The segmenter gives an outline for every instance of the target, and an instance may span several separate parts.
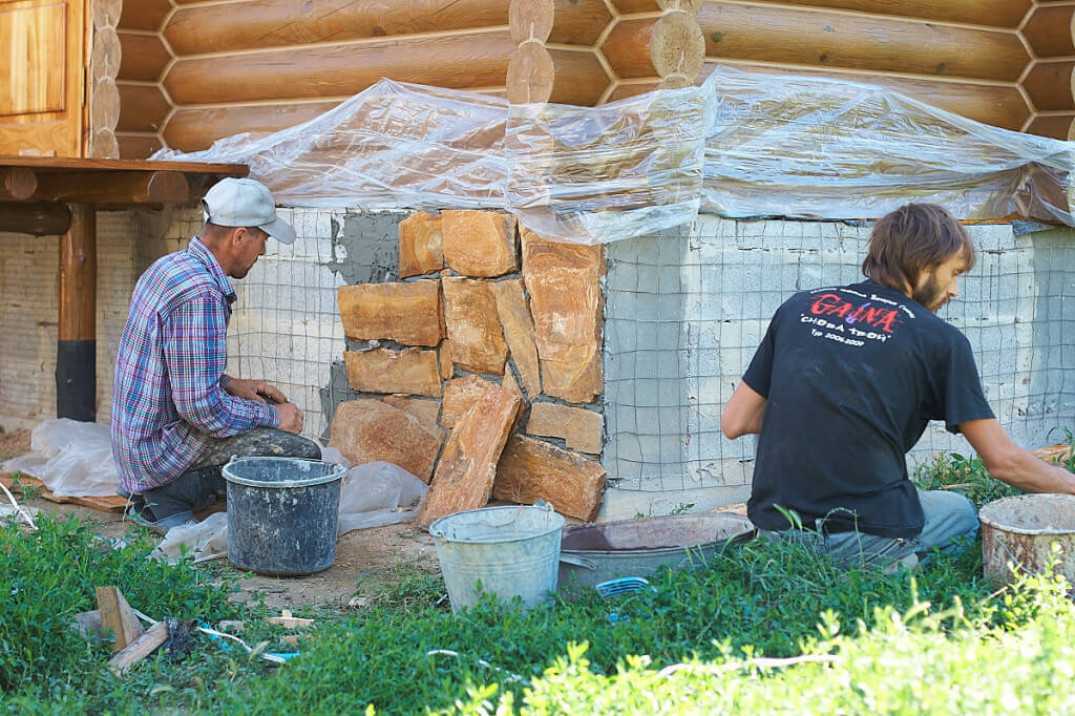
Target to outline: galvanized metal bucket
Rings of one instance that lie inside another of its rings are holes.
[[[982,534],[983,566],[985,577],[997,585],[1007,584],[1012,578],[1010,564],[1032,573],[1042,571],[1052,555],[1052,544],[1058,544],[1060,551],[1060,562],[1057,567],[1070,583],[1075,584],[1075,496],[1054,494],[1027,494],[998,500],[983,506],[979,513]]]
[[[549,507],[508,506],[471,510],[447,516],[434,521],[428,530],[435,539],[438,556],[453,612],[475,605],[484,591],[507,601],[518,596],[527,608],[545,603],[557,589],[558,566],[562,529],[566,520]]]
[[[727,543],[750,539],[756,531],[752,523],[744,516],[730,512],[710,512],[636,520],[629,520],[568,528],[563,538],[559,581],[562,592],[573,593],[609,580],[625,577],[649,577],[663,566],[683,568],[705,564]]]

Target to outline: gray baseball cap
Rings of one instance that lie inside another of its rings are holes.
[[[293,244],[296,238],[294,230],[290,225],[276,216],[275,203],[267,187],[258,181],[247,178],[224,178],[209,189],[202,201],[204,218],[207,223],[228,227],[257,227],[282,244]]]

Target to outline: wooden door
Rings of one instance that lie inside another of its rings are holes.
[[[85,22],[85,0],[0,0],[0,155],[80,157],[83,131]]]

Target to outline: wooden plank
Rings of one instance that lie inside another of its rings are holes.
[[[729,2],[707,1],[699,11],[698,21],[704,32],[707,58],[725,58],[805,65],[982,79],[1011,82],[1017,80],[1031,59],[1016,33],[933,24],[870,16],[859,16],[819,11],[797,10],[765,5],[742,5]],[[646,76],[639,72],[641,60],[628,57],[620,61],[624,70],[620,77]],[[612,34],[631,29],[618,27]]]
[[[0,155],[0,167],[26,167],[35,169],[38,173],[52,171],[71,170],[128,171],[173,171],[192,174],[207,174],[243,177],[249,173],[249,169],[246,165],[190,162],[164,162],[141,160],[118,160],[13,156]]]
[[[177,56],[211,53],[232,53],[244,50],[307,45],[313,43],[346,41],[501,26],[508,25],[508,3],[504,0],[398,0],[394,2],[356,2],[352,0],[318,0],[314,4],[284,0],[244,0],[216,5],[199,5],[179,8],[167,23],[164,34]]]
[[[96,601],[103,629],[113,632],[115,640],[113,647],[113,653],[120,652],[137,639],[143,634],[142,626],[121,591],[115,586],[96,587]]]
[[[20,475],[18,482],[23,485],[36,491],[42,499],[58,504],[73,504],[105,512],[114,511],[122,511],[126,508],[127,498],[119,496],[80,497],[58,496],[48,490],[40,480],[27,475]],[[10,489],[14,487],[16,482],[10,474],[0,474],[0,482]]]
[[[116,676],[123,676],[135,665],[149,656],[167,641],[169,637],[169,632],[166,622],[162,621],[156,623],[147,631],[123,650],[115,654],[109,662],[109,668]]]
[[[0,7],[0,44],[8,61],[0,72],[0,116],[64,111],[65,106],[64,87],[64,73],[55,71],[64,64],[65,42],[65,2],[59,1],[32,5],[8,3]]]
[[[40,200],[76,202],[111,205],[185,203],[191,194],[186,176],[182,172],[166,171],[147,172],[131,171],[126,172],[113,172],[101,175],[87,172],[43,173],[38,177],[38,187],[35,197]]]
[[[301,47],[262,52],[178,60],[163,79],[169,95],[176,104],[205,104],[347,96],[366,88],[383,78],[450,88],[477,88],[503,85],[509,57],[516,46],[506,29],[463,35],[389,39],[383,41],[349,44]]]

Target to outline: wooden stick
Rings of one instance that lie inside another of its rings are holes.
[[[820,11],[795,10],[769,5],[740,5],[729,2],[709,1],[698,11],[698,21],[704,33],[707,57],[851,68],[855,69],[982,79],[1011,82],[1017,81],[1030,58],[1017,34],[966,27],[949,26],[870,16],[858,16]]]
[[[121,651],[115,654],[109,661],[109,668],[116,676],[123,676],[135,665],[149,656],[167,641],[169,637],[169,631],[166,622],[160,621],[155,624],[147,631]]]
[[[143,635],[143,629],[136,615],[119,589],[113,586],[96,587],[96,597],[102,628],[111,631],[115,638],[113,653],[117,653],[123,650]]]
[[[1023,81],[1023,86],[1038,111],[1058,111],[1075,109],[1075,61],[1054,61],[1052,62],[1039,62],[1034,65]]]
[[[494,29],[486,32],[451,36],[403,38],[349,45],[312,46],[274,51],[235,55],[224,61],[219,58],[181,59],[174,64],[163,82],[176,104],[240,103],[244,101],[349,96],[385,78],[450,88],[499,87],[504,81],[509,57],[516,46],[506,29]]]

